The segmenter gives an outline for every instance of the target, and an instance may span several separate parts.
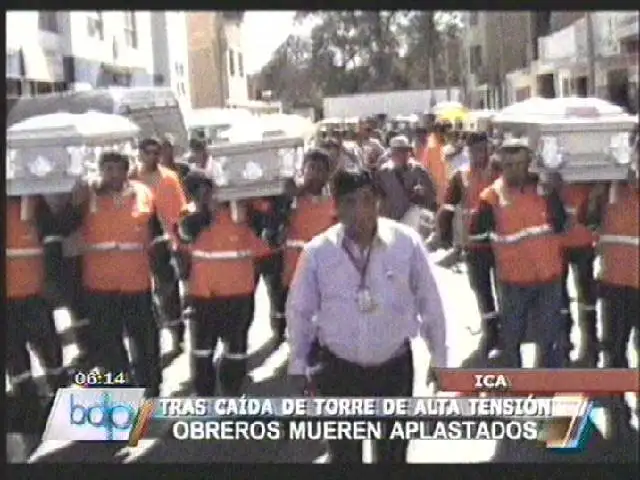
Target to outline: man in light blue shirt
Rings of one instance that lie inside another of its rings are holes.
[[[372,177],[365,171],[340,171],[334,175],[332,189],[340,223],[319,235],[307,244],[299,261],[289,293],[286,315],[289,323],[291,354],[289,372],[297,386],[302,390],[310,365],[309,355],[315,341],[320,345],[320,370],[315,377],[318,393],[325,396],[368,397],[411,396],[413,384],[413,363],[409,340],[419,333],[427,341],[434,366],[447,367],[446,327],[442,304],[423,242],[417,233],[396,221],[378,217],[378,195]],[[361,462],[362,442],[341,440],[329,442],[331,459],[336,462]],[[379,460],[386,462],[402,462],[406,460],[407,440],[376,441]]]

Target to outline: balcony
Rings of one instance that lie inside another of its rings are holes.
[[[640,22],[640,14],[636,11],[629,11],[625,12],[615,12],[615,23],[616,35],[618,39],[625,39],[629,37],[638,36],[640,32],[639,24]]]
[[[538,39],[538,59],[541,64],[555,63],[569,59],[573,59],[577,56],[578,52],[577,29],[575,24],[572,25],[550,35]]]

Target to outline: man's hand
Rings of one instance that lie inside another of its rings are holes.
[[[434,368],[432,365],[430,365],[427,372],[427,374],[426,383],[428,388],[431,385],[433,385],[433,389],[434,393],[436,393],[440,391],[440,387],[438,378]]]
[[[292,390],[292,394],[297,395],[304,396],[308,388],[309,384],[307,377],[304,375],[290,375],[288,378],[288,382]]]

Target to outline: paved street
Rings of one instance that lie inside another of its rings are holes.
[[[283,462],[320,463],[324,461],[324,446],[319,442],[182,442],[159,440],[142,442],[135,450],[107,445],[61,442],[45,442],[30,456],[33,462],[109,462],[122,463],[139,462],[162,463],[234,462],[279,463]],[[615,461],[621,452],[629,451],[627,461],[633,460],[633,447],[621,448],[599,438],[591,443],[588,453],[573,456],[552,454],[533,444],[518,444],[487,441],[456,441],[414,441],[410,446],[409,461],[413,463],[469,463],[499,461],[515,462],[548,461],[574,462]],[[286,396],[289,392],[283,375],[288,351],[286,344],[273,353],[269,347],[270,332],[265,291],[262,285],[258,292],[256,317],[250,332],[250,349],[254,354],[251,360],[251,379],[246,386],[247,394],[257,396]],[[474,300],[464,273],[438,269],[437,276],[446,311],[454,365],[461,365],[475,348],[478,338],[470,333],[480,325]],[[179,396],[188,390],[188,358],[184,353],[164,369],[163,396]],[[428,354],[420,341],[415,341],[416,395],[429,395],[424,384]],[[533,365],[533,348],[527,345],[523,349],[526,366]],[[70,360],[75,353],[75,345],[70,345],[65,348],[65,360]],[[370,457],[365,447],[365,462]]]

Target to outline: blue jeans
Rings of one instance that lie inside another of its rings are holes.
[[[564,329],[564,325],[561,310],[563,305],[562,286],[562,281],[558,280],[554,282],[531,286],[520,286],[509,284],[500,283],[500,310],[502,318],[502,338],[504,349],[503,354],[510,367],[520,368],[522,364],[520,348],[527,331],[530,320],[533,336],[538,347],[536,362],[538,368],[562,368],[565,364],[565,346],[562,341]]]

